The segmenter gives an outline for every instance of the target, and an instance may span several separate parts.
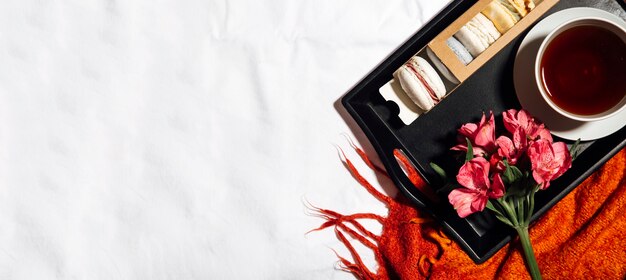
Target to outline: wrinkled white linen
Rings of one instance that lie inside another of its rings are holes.
[[[347,133],[369,149],[363,135],[337,102],[344,93],[445,5],[446,1],[308,0],[265,0],[261,1],[225,0],[149,1],[143,0],[23,1],[3,3],[0,19],[0,279],[354,279],[350,274],[333,269],[338,259],[331,249],[350,257],[331,230],[304,234],[324,221],[306,214],[305,202],[346,213],[365,212],[385,213],[383,206],[360,187],[342,165],[334,145],[342,147],[358,162],[341,133]],[[366,177],[376,182],[372,173],[358,163]],[[372,257],[360,246],[367,263],[373,266]]]

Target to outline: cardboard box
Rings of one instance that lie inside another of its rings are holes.
[[[426,55],[426,47],[430,48],[433,52],[448,69],[450,73],[459,80],[459,84],[453,84],[442,77],[446,86],[446,96],[450,94],[474,73],[495,55],[534,23],[550,9],[560,1],[558,0],[544,0],[538,4],[525,16],[493,43],[486,50],[476,57],[467,66],[462,63],[446,43],[446,40],[451,37],[467,23],[478,14],[482,12],[490,3],[497,0],[478,0],[478,1],[440,33],[426,46],[417,52],[416,55],[421,56],[433,64]],[[416,118],[425,113],[410,100],[400,86],[398,81],[393,79],[378,90],[385,100],[392,101],[398,105],[399,109],[399,118],[407,125],[411,124]]]
[[[494,0],[479,0],[475,5],[450,25],[433,40],[428,45],[431,49],[448,69],[461,83],[481,67],[497,53],[531,25],[535,22],[553,6],[560,0],[544,0],[505,33],[482,53],[467,65],[463,64],[446,44],[446,40],[454,35],[458,30],[475,16],[482,11]]]

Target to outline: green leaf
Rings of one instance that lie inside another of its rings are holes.
[[[501,211],[497,209],[491,201],[492,200],[488,200],[486,207],[488,209],[496,213],[497,214],[498,214],[502,215]]]
[[[541,184],[537,184],[533,187],[532,192],[534,197],[534,193],[535,193],[540,190]]]
[[[509,166],[509,167],[511,170],[515,179],[514,180],[516,181],[524,177],[524,175],[518,167],[514,166]]]
[[[520,197],[515,199],[516,203],[516,209],[515,209],[517,216],[518,222],[519,220],[521,224],[521,222],[526,220],[524,215],[525,213],[524,209],[525,205],[525,197]]]
[[[569,152],[572,158],[572,162],[573,161],[578,157],[580,146],[581,139],[579,137],[574,144],[570,147]]]
[[[498,200],[510,222],[511,224],[512,222],[512,226],[518,226],[519,224],[517,217],[513,208],[506,199],[502,198]]]
[[[511,184],[513,183],[515,178],[514,177],[513,173],[507,160],[504,160],[502,161],[505,166],[505,169],[502,175],[503,182],[506,184]]]
[[[514,227],[512,223],[506,218],[502,215],[496,213],[495,217],[502,222],[510,226],[510,227]]]
[[[525,212],[524,223],[527,227],[528,226],[530,222],[530,218],[532,217],[531,201],[529,200],[534,199],[534,193],[530,193],[525,197],[525,201],[526,203],[524,204]]]
[[[502,175],[503,175],[503,179],[504,183],[509,184],[511,184],[515,182],[524,177],[524,175],[519,168],[510,165],[507,160],[503,160],[502,162],[503,162],[506,168],[505,169]]]
[[[466,137],[467,149],[467,151],[466,155],[465,162],[469,162],[470,160],[474,158],[473,148],[470,140]]]
[[[439,166],[436,164],[431,162],[430,165],[430,166],[435,172],[436,173],[441,177],[444,182],[447,182],[447,175],[445,171]]]
[[[534,204],[535,192],[534,192],[530,194],[528,199],[529,203],[529,208],[527,217],[526,222],[527,226],[529,224],[534,211]]]

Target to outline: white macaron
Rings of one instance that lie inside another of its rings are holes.
[[[394,76],[399,82],[401,86],[411,100],[420,108],[425,111],[428,111],[436,105],[446,93],[445,85],[434,68],[424,59],[418,56],[414,56],[394,73]]]
[[[466,48],[472,55],[473,57],[477,57],[499,38],[501,35],[492,22],[485,16],[479,13],[467,23],[456,33],[454,35]]]
[[[501,33],[497,29],[493,23],[485,16],[480,12],[465,25],[474,33],[479,36],[482,40],[486,41],[489,45],[493,44],[495,41],[501,37]]]
[[[475,30],[470,29],[467,24],[454,34],[454,36],[457,40],[463,44],[473,57],[476,57],[482,53],[488,46],[489,48],[489,43],[483,38],[476,33],[475,34]]]

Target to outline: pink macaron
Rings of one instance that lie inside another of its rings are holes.
[[[394,76],[408,96],[418,107],[425,111],[428,111],[434,107],[444,96],[446,92],[445,86],[441,78],[433,67],[424,59],[418,56],[414,56],[394,73]]]

